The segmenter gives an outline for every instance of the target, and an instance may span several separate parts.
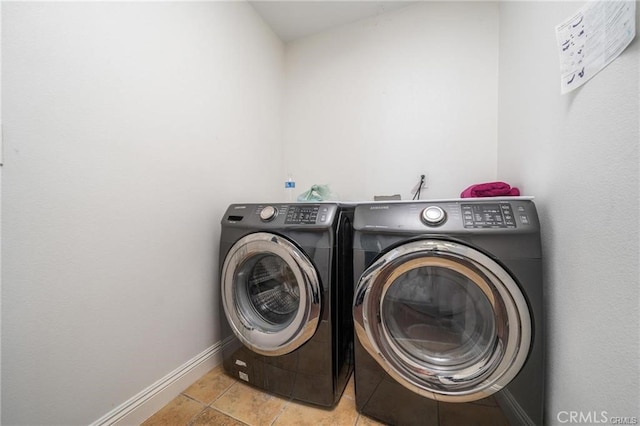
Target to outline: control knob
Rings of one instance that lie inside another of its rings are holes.
[[[440,225],[445,222],[446,218],[446,213],[441,207],[437,206],[427,206],[422,212],[422,218],[423,222],[429,226],[436,226]]]
[[[277,210],[275,207],[271,206],[265,206],[260,212],[260,217],[264,222],[269,221],[273,219],[277,216]]]

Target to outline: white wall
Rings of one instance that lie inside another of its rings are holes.
[[[300,192],[313,183],[330,183],[342,199],[369,199],[375,194],[401,193],[407,199],[420,173],[429,172],[430,187],[422,198],[455,197],[467,184],[499,178],[520,186],[526,194],[535,194],[543,222],[548,322],[548,421],[555,425],[559,410],[608,411],[609,415],[639,415],[638,329],[639,277],[638,41],[592,81],[575,93],[560,96],[553,27],[580,7],[583,2],[423,3],[290,43],[286,50],[245,3],[14,3],[2,2],[2,119],[5,140],[2,191],[2,424],[87,424],[218,341],[216,297],[217,243],[221,213],[229,202],[282,198],[282,180],[292,171]],[[286,149],[281,156],[281,125]]]
[[[621,56],[581,88],[567,95],[559,94],[559,63],[554,31],[555,26],[578,10],[585,2],[505,2],[500,5],[500,71],[498,177],[519,185],[528,193],[535,194],[542,221],[547,317],[547,424],[558,424],[567,417],[557,417],[561,411],[596,412],[599,417],[605,410],[608,416],[640,416],[639,267],[639,206],[640,42],[637,37]]]
[[[47,2],[2,2],[2,104],[4,135],[2,242],[2,424],[88,424],[218,341],[217,278],[217,248],[221,215],[230,202],[274,198],[281,193],[281,137],[282,45],[247,3]]]
[[[495,180],[497,159],[497,118],[498,8],[497,3],[425,2],[331,30],[286,44],[285,61],[284,130],[284,174],[291,172],[296,179],[299,193],[316,184],[329,184],[342,200],[371,200],[374,195],[401,194],[403,199],[411,199],[413,189],[422,173],[427,173],[430,185],[421,198],[457,197],[468,184]]]

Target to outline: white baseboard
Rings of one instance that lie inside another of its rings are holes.
[[[134,425],[138,425],[151,416],[203,375],[221,363],[222,359],[221,352],[222,342],[218,342],[170,373],[109,412],[94,422],[89,426]]]

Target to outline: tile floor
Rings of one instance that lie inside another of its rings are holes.
[[[221,365],[212,370],[194,383],[168,404],[144,422],[142,426],[190,426],[205,425],[228,426],[254,426],[307,425],[372,426],[381,424],[357,412],[355,405],[355,396],[352,376],[339,403],[332,410],[305,404],[261,391],[225,374]]]

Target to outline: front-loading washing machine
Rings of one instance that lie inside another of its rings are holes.
[[[535,205],[529,197],[494,198],[360,204],[356,207],[354,221],[354,272],[356,280],[353,309],[355,333],[355,381],[356,405],[359,412],[392,425],[539,425],[543,423],[544,399],[544,367],[543,300],[540,228]]]
[[[221,318],[223,367],[229,374],[261,389],[301,401],[324,406],[333,406],[339,400],[353,369],[353,330],[351,310],[353,297],[352,226],[354,206],[331,203],[296,203],[292,204],[234,204],[228,208],[222,220],[220,248]]]

